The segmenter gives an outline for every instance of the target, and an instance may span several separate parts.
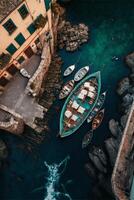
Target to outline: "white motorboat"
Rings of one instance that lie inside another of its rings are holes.
[[[75,74],[74,79],[76,82],[77,82],[84,78],[89,71],[89,66],[86,66],[82,68]]]
[[[64,76],[68,76],[73,72],[75,68],[75,64],[70,66],[64,71]]]
[[[25,77],[30,79],[31,77],[31,75],[23,68],[21,69],[20,70],[20,74]]]

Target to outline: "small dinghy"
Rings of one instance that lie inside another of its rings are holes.
[[[75,65],[72,65],[68,67],[64,72],[64,76],[68,76],[74,71],[75,67]]]
[[[104,117],[104,109],[103,109],[99,112],[98,113],[93,120],[92,125],[92,130],[94,130],[98,128],[102,122],[102,121]]]
[[[75,74],[74,79],[76,82],[77,82],[84,78],[89,71],[89,66],[86,66],[82,68]]]
[[[75,84],[74,80],[71,80],[69,81],[63,86],[61,91],[59,95],[59,99],[63,99],[67,97],[70,93],[74,87],[74,82]]]
[[[106,91],[102,93],[98,99],[98,100],[94,108],[90,114],[87,119],[87,123],[90,123],[91,122],[98,112],[102,107],[104,103],[106,96],[107,91],[106,93]]]
[[[93,130],[92,130],[88,131],[88,132],[84,137],[82,143],[82,148],[86,148],[89,144],[91,141],[93,137]]]

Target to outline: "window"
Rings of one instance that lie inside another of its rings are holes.
[[[4,87],[9,81],[9,79],[8,81],[5,77],[1,77],[0,80],[0,85]]]
[[[24,36],[20,33],[20,35],[19,33],[15,39],[16,42],[21,46],[25,41],[25,40]]]
[[[12,44],[10,44],[6,49],[12,56],[17,50],[17,48]]]
[[[21,6],[18,10],[18,11],[20,14],[23,20],[24,19],[29,15],[27,14],[29,14],[26,6],[25,5],[25,4]]]
[[[8,72],[12,75],[14,75],[18,70],[18,68],[13,64],[7,69],[7,73]]]
[[[3,27],[7,30],[9,34],[12,34],[16,29],[17,28],[11,19],[10,19],[5,23],[4,22]]]
[[[18,63],[21,64],[25,61],[25,58],[22,56],[18,59]]]
[[[29,25],[27,29],[28,29],[29,33],[32,34],[34,33],[36,29],[33,23]]]

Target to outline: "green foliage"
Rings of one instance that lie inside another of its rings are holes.
[[[2,53],[0,56],[0,68],[4,68],[9,62],[11,58],[11,55],[9,54]]]
[[[47,21],[47,17],[44,17],[42,14],[40,15],[35,19],[34,24],[37,29],[42,28],[44,27]]]

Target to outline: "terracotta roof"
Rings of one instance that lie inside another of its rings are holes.
[[[7,15],[8,17],[8,14],[12,11],[22,2],[24,1],[22,0],[0,0],[0,23]]]

